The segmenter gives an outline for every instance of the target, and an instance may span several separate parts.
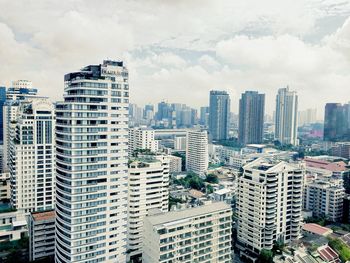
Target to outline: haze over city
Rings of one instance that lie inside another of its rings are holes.
[[[165,100],[172,102],[185,103],[198,108],[209,103],[208,92],[213,89],[228,90],[232,100],[231,107],[233,112],[238,112],[238,98],[244,90],[255,90],[266,93],[266,112],[271,114],[275,106],[275,95],[278,89],[287,86],[298,92],[301,110],[308,108],[318,108],[318,119],[323,119],[324,106],[326,102],[347,102],[350,65],[350,1],[333,0],[325,1],[277,1],[273,0],[265,1],[155,1],[95,1],[30,1],[12,1],[0,0],[0,59],[2,63],[0,73],[0,84],[10,87],[11,79],[30,79],[43,95],[49,96],[53,100],[61,100],[63,88],[63,75],[68,72],[78,71],[82,65],[94,63],[98,64],[102,59],[109,58],[124,60],[130,72],[131,102],[141,105]]]

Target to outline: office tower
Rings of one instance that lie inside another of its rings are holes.
[[[239,143],[243,145],[250,144],[259,144],[263,142],[264,113],[265,99],[265,94],[260,94],[255,91],[246,91],[242,96],[239,102],[239,131],[238,135]]]
[[[343,208],[343,199],[345,196],[345,190],[343,186],[343,180],[340,179],[336,180],[316,180],[305,185],[304,194],[304,209],[312,212],[314,217],[321,218],[319,217],[324,217],[331,221],[336,222],[340,222],[342,218]]]
[[[303,126],[301,125],[316,123],[317,119],[317,109],[307,109],[303,111],[299,111],[298,116],[298,126]]]
[[[228,204],[221,202],[217,202],[198,207],[182,210],[163,213],[155,211],[144,219],[143,244],[142,262],[147,263],[170,262],[182,262],[186,263],[199,262],[221,262],[232,263],[231,254],[232,209]]]
[[[325,107],[324,130],[324,140],[333,142],[338,141],[346,141],[350,140],[350,114],[349,107],[350,109],[350,104],[346,104],[342,105],[341,103],[327,103]]]
[[[16,121],[12,121],[10,129],[9,160],[9,168],[11,187],[11,205],[15,208],[25,213],[53,209],[55,202],[55,119],[55,113],[53,104],[48,99],[42,98],[32,98],[21,101],[18,110],[18,117]]]
[[[154,106],[149,104],[147,105],[145,105],[143,113],[143,118],[147,120],[148,121],[150,121],[154,119]]]
[[[18,111],[20,102],[24,100],[29,98],[33,98],[37,96],[37,89],[32,88],[32,82],[25,80],[12,81],[12,87],[8,88],[6,92],[6,100],[3,106],[3,148],[3,171],[8,171],[9,157],[9,150],[10,136],[9,132],[13,121],[14,123],[18,116]]]
[[[209,107],[201,107],[200,110],[200,124],[204,126],[208,126],[209,124]]]
[[[138,128],[130,128],[129,131],[129,157],[130,157],[135,154],[135,151],[140,150],[148,150],[154,153],[157,152],[159,147],[158,142],[155,138],[155,132],[153,129],[144,127],[140,127]]]
[[[190,171],[202,176],[206,173],[208,166],[208,137],[206,131],[188,131],[187,136],[186,160],[186,171]]]
[[[52,209],[51,211],[35,212],[30,214],[28,219],[29,233],[29,255],[30,261],[43,260],[48,259],[53,257],[55,253],[55,213]]]
[[[55,259],[57,263],[62,262],[126,262],[127,218],[128,151],[128,117],[129,95],[128,71],[122,62],[117,61],[105,60],[102,64],[86,66],[78,72],[71,73],[64,75],[65,87],[64,102],[59,102],[56,106],[57,130],[56,134],[57,148],[56,233],[56,246]]]
[[[211,90],[210,93],[209,119],[209,135],[210,139],[215,140],[224,140],[228,139],[229,135],[230,107],[230,99],[229,94],[225,91],[219,91]]]
[[[142,118],[143,114],[142,113],[142,109],[135,104],[130,104],[129,107],[129,123],[130,127],[134,127],[140,125]]]
[[[198,123],[198,114],[197,109],[191,109],[191,125],[197,125]]]
[[[338,142],[334,144],[336,145],[331,146],[330,150],[330,155],[332,156],[341,157],[346,159],[350,159],[350,142]]]
[[[282,144],[288,144],[297,145],[297,123],[298,101],[298,97],[296,91],[290,91],[288,86],[287,88],[283,88],[279,89],[276,98],[276,109],[275,132],[275,140],[279,141]]]
[[[3,112],[3,107],[5,103],[6,99],[6,88],[4,87],[0,87],[0,142],[2,145],[3,141],[3,119],[4,115]]]
[[[169,157],[160,155],[158,156],[147,156],[134,160],[129,166],[128,201],[128,250],[130,259],[140,258],[142,251],[142,241],[143,219],[148,213],[149,209],[158,209],[164,212],[168,212],[169,188]]]
[[[180,112],[180,114],[181,118],[179,127],[191,127],[193,123],[192,122],[192,110],[191,108],[186,106]]]
[[[298,238],[300,233],[300,229],[302,220],[302,193],[305,168],[302,163],[289,163],[277,161],[272,158],[260,158],[247,164],[243,168],[243,175],[238,180],[237,208],[238,220],[238,243],[241,253],[249,257],[253,254],[257,256],[262,249],[272,250],[274,242],[280,241],[286,244]]]
[[[159,120],[167,119],[171,118],[171,111],[172,113],[171,105],[163,101],[159,103],[158,104],[158,110],[156,116],[158,121]]]

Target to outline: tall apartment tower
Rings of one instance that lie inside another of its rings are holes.
[[[27,80],[18,80],[12,82],[12,87],[8,88],[6,92],[6,100],[3,105],[2,113],[3,119],[3,171],[8,171],[9,157],[10,131],[12,123],[16,121],[18,117],[18,111],[21,100],[22,101],[29,98],[33,98],[37,97],[37,89],[32,88],[32,82]]]
[[[206,107],[201,107],[200,110],[200,124],[204,126],[208,126],[209,124],[209,107],[205,106]]]
[[[33,98],[22,101],[19,105],[17,121],[12,121],[10,129],[9,160],[10,160],[9,167],[11,191],[11,205],[15,208],[25,213],[54,209],[55,197],[55,113],[53,104],[48,99],[40,98]]]
[[[206,131],[188,131],[187,136],[186,160],[186,170],[193,172],[199,175],[204,175],[208,168],[208,137]]]
[[[283,88],[279,89],[276,98],[275,135],[275,139],[279,141],[282,144],[288,144],[297,145],[298,141],[297,140],[297,129],[298,107],[298,97],[296,91],[290,91],[288,86],[287,88]]]
[[[144,219],[143,244],[142,263],[149,263],[184,262],[182,263],[203,262],[232,263],[231,249],[232,221],[232,211],[231,206],[223,202],[216,202],[197,207],[183,210],[167,212],[167,213],[155,211]]]
[[[255,91],[246,91],[242,96],[239,102],[239,130],[238,137],[239,141],[242,145],[251,144],[259,144],[263,142],[263,136],[264,114],[265,98],[265,94],[260,94]]]
[[[302,210],[302,199],[303,179],[305,172],[304,164],[300,163],[292,164],[267,158],[259,158],[243,167],[243,176],[239,178],[238,183],[237,208],[238,218],[238,244],[242,255],[249,257],[252,253],[256,255],[263,249],[271,250],[275,241],[280,241],[287,243],[299,237],[302,218],[301,212]]]
[[[350,104],[346,104],[342,105],[341,103],[327,103],[325,107],[324,130],[324,141],[332,141],[334,142],[339,141],[346,141],[350,140]]]
[[[209,114],[209,133],[210,139],[215,140],[224,140],[228,139],[229,135],[230,119],[230,99],[229,94],[225,91],[217,91],[213,90],[210,91]]]
[[[142,248],[143,218],[147,215],[150,209],[158,209],[163,212],[168,212],[169,186],[169,157],[161,155],[157,156],[146,156],[136,159],[129,165],[128,210],[128,250],[130,259],[141,258]]]
[[[3,144],[3,115],[4,117],[3,111],[3,107],[5,103],[6,99],[6,87],[0,87],[0,143]]]
[[[158,146],[159,148],[158,142],[155,138],[155,132],[153,129],[144,127],[139,127],[137,128],[130,128],[129,131],[129,157],[131,157],[135,152],[135,150],[148,150],[154,153],[158,151]]]
[[[57,103],[56,109],[57,125],[56,131],[57,151],[56,225],[56,262],[126,262],[127,219],[128,150],[128,116],[129,94],[128,71],[122,62],[106,60],[102,64],[86,66],[78,72],[70,73],[65,75],[65,87],[64,102]]]

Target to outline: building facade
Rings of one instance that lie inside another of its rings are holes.
[[[279,141],[282,144],[288,144],[297,145],[298,141],[297,140],[297,134],[298,102],[298,97],[296,91],[290,91],[288,86],[287,88],[283,88],[279,89],[276,98],[275,124],[275,140]]]
[[[189,209],[156,214],[145,217],[144,222],[142,262],[147,263],[170,262],[182,262],[186,263],[199,262],[220,262],[231,263],[231,242],[232,220],[232,212],[231,208],[228,204],[221,202],[217,202],[194,208]]]
[[[24,213],[53,209],[55,204],[55,121],[55,113],[53,104],[48,99],[40,98],[32,98],[21,101],[18,111],[18,117],[16,121],[12,121],[10,130],[9,159],[10,160],[9,167],[11,191],[11,205]]]
[[[129,165],[128,201],[128,249],[130,258],[140,258],[142,253],[142,241],[143,219],[148,213],[149,209],[158,209],[164,212],[168,212],[169,186],[169,157],[160,155],[154,157],[150,156],[146,156],[140,159],[137,159]]]
[[[52,209],[51,211],[47,211],[37,212],[31,213],[28,220],[29,232],[29,255],[30,261],[40,260],[42,259],[53,258],[55,251],[55,213]]]
[[[217,91],[214,90],[210,91],[209,114],[209,135],[210,139],[215,140],[225,140],[229,138],[230,116],[230,99],[229,94],[225,91]]]
[[[56,107],[57,125],[56,130],[57,152],[56,224],[56,246],[55,259],[57,263],[62,262],[126,262],[127,228],[127,195],[128,173],[128,116],[129,94],[128,71],[122,62],[106,60],[101,65],[88,65],[78,72],[70,73],[65,75],[65,87],[64,102],[57,103]]]
[[[174,174],[181,173],[182,171],[182,158],[180,157],[169,155],[169,170],[170,174]]]
[[[302,163],[291,164],[266,158],[260,158],[243,166],[243,176],[238,179],[237,209],[238,219],[238,245],[241,255],[248,257],[253,255],[257,256],[262,249],[272,250],[274,242],[279,241],[287,243],[298,238],[300,233],[302,218],[302,201],[303,179],[305,172],[305,167]]]
[[[238,139],[240,144],[244,145],[254,143],[258,143],[258,144],[263,142],[264,122],[265,95],[266,94],[260,94],[255,91],[246,91],[242,96],[239,102],[239,128]]]
[[[186,170],[193,172],[199,175],[204,175],[208,168],[208,136],[206,131],[189,131],[187,134],[187,139],[186,162]]]
[[[136,150],[148,150],[154,153],[158,151],[158,146],[159,148],[158,142],[155,138],[155,132],[153,129],[140,127],[142,128],[130,128],[129,131],[129,155],[130,157],[134,154]]]
[[[329,141],[333,142],[340,141],[350,141],[350,104],[346,104],[342,105],[341,103],[327,103],[325,106],[324,129],[324,141]]]

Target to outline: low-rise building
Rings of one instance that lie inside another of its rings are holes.
[[[29,229],[29,240],[30,260],[32,261],[50,257],[53,257],[55,252],[55,212],[53,211],[34,212],[29,215],[29,223],[28,221]]]
[[[180,157],[170,155],[169,158],[169,170],[170,174],[174,174],[181,173],[182,171],[182,158]]]
[[[13,211],[9,212],[0,212],[0,242],[13,241],[21,239],[22,237],[26,235],[28,231],[27,226],[27,222],[23,213],[18,211]]]
[[[7,172],[5,172],[0,174],[0,201],[7,201],[9,200],[11,196],[10,179],[10,174]]]
[[[147,263],[170,262],[182,262],[186,263],[199,262],[220,262],[231,263],[231,242],[232,220],[232,211],[230,206],[222,202],[217,202],[184,210],[174,211],[163,213],[157,213],[145,217],[144,221],[142,262]]]

